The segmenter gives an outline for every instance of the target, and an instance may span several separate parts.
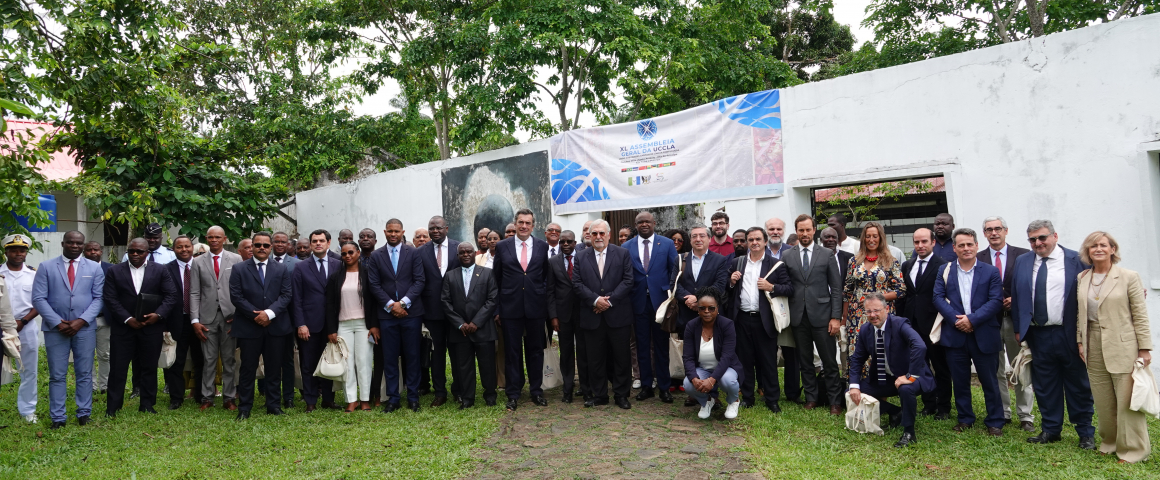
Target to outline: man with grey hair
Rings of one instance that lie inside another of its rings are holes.
[[[983,219],[983,233],[990,246],[978,255],[979,261],[996,267],[999,271],[1003,289],[1003,309],[1001,317],[1001,336],[1006,354],[1000,353],[1000,360],[997,372],[1000,396],[1003,402],[1004,416],[1007,423],[1011,422],[1011,396],[1005,372],[1007,365],[1014,361],[1020,350],[1020,342],[1016,340],[1013,320],[1011,314],[1011,286],[1013,275],[1009,274],[1015,266],[1015,260],[1020,256],[1029,252],[1029,250],[1006,244],[1006,239],[1008,232],[1007,222],[1000,215]],[[1031,385],[1019,385],[1015,392],[1017,413],[1020,423],[1020,428],[1028,432],[1035,432],[1033,411],[1034,395]]]
[[[1017,340],[1027,341],[1034,361],[1031,366],[1035,394],[1042,418],[1041,433],[1026,440],[1031,443],[1045,444],[1061,441],[1065,401],[1070,423],[1074,425],[1080,439],[1078,447],[1094,451],[1096,447],[1092,422],[1094,406],[1086,365],[1080,355],[1077,342],[1078,303],[1076,282],[1078,274],[1089,267],[1080,260],[1078,253],[1057,245],[1058,236],[1050,220],[1035,220],[1027,227],[1027,235],[1034,254],[1018,257],[1012,273],[1011,310],[1017,333]]]
[[[559,244],[562,227],[557,223],[549,223],[545,228],[545,240],[548,244],[548,254],[549,258],[556,256],[560,252],[560,248]]]
[[[764,226],[769,236],[769,241],[767,245],[767,249],[774,259],[780,259],[783,252],[793,247],[784,242],[786,224],[784,220],[776,217],[771,217],[765,221]]]
[[[634,315],[631,299],[634,280],[632,261],[627,250],[610,243],[611,230],[605,220],[596,220],[591,224],[589,232],[593,247],[578,254],[572,278],[576,299],[575,320],[583,336],[588,364],[589,398],[584,402],[587,408],[609,404],[608,385],[611,379],[616,405],[623,409],[631,409],[629,398],[631,377],[629,339],[632,334]]]

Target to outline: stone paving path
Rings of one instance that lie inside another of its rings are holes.
[[[601,479],[624,478],[665,479],[763,479],[748,461],[739,427],[723,419],[723,409],[717,410],[709,421],[696,418],[696,407],[682,407],[685,394],[677,394],[673,404],[665,404],[654,398],[642,402],[632,401],[632,410],[623,410],[613,405],[585,409],[579,397],[572,405],[560,402],[558,389],[548,392],[549,406],[537,407],[523,398],[517,411],[508,413],[501,420],[500,428],[473,453],[486,461],[469,478],[493,480],[504,479]]]

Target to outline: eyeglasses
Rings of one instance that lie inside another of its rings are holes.
[[[147,253],[148,251],[147,250],[139,249],[129,249],[128,248],[127,253],[137,255],[142,255]]]
[[[876,316],[886,310],[883,309],[878,309],[872,310],[868,309],[864,311],[869,315],[874,316]]]
[[[599,231],[591,231],[589,236],[598,236],[602,237],[607,235],[607,232]]]
[[[545,232],[558,233],[562,231],[559,229],[553,228],[549,228],[545,230],[547,231]]]
[[[717,306],[699,306],[698,305],[697,310],[703,312],[712,312],[717,310]]]
[[[1033,245],[1038,242],[1042,243],[1046,243],[1046,240],[1052,236],[1050,235],[1041,235],[1036,237],[1029,237],[1028,239],[1029,243]]]
[[[987,227],[989,228],[984,228],[984,233],[989,233],[1000,232],[1006,230],[1004,227]]]
[[[272,245],[269,243],[252,243],[252,247],[255,248],[270,248]]]

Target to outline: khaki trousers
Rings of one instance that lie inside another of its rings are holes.
[[[1110,373],[1106,370],[1102,353],[1100,326],[1097,322],[1089,322],[1087,351],[1088,371],[1098,422],[1098,433],[1102,440],[1098,450],[1103,453],[1116,453],[1120,459],[1132,463],[1141,461],[1149,457],[1151,448],[1147,427],[1146,414],[1129,410],[1133,387],[1131,373],[1117,374]]]

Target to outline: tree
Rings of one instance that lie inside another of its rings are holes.
[[[820,223],[825,223],[827,218],[836,213],[843,213],[852,224],[857,226],[862,222],[877,220],[876,210],[883,201],[897,201],[906,195],[920,194],[929,192],[934,186],[931,182],[924,180],[902,180],[866,185],[848,185],[835,188],[828,193],[828,199],[818,205],[816,215]]]
[[[843,54],[851,52],[855,41],[849,26],[839,24],[834,18],[832,12],[832,0],[807,0],[803,1],[775,0],[765,14],[761,16],[761,21],[770,27],[771,45],[770,52],[795,69],[799,78],[805,81],[810,79],[810,71],[837,62]]]
[[[51,132],[8,132],[6,117],[9,113],[25,117],[33,117],[33,112],[24,104],[0,98],[0,134],[9,138],[0,145],[0,231],[4,232],[29,234],[29,230],[20,224],[17,217],[25,217],[30,224],[43,227],[49,224],[48,213],[40,208],[39,193],[44,190],[45,178],[39,171],[37,164],[49,162],[50,158],[47,152],[36,147],[37,139]]]

